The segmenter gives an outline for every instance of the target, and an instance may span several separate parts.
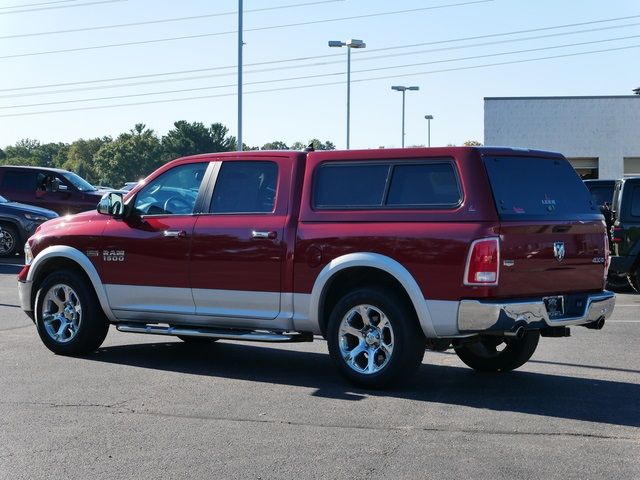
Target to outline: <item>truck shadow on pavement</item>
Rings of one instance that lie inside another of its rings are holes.
[[[373,391],[357,389],[342,379],[327,354],[286,350],[260,346],[219,342],[211,345],[188,345],[181,342],[162,342],[105,347],[84,358],[88,360],[158,370],[221,378],[236,379],[267,383],[316,388],[313,395],[345,401],[357,401],[369,396],[383,396],[492,410],[525,413],[560,418],[627,426],[640,427],[640,384],[517,371],[506,373],[478,373],[466,367],[431,365],[423,364],[409,384],[391,390]]]

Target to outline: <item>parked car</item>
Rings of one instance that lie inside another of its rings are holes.
[[[31,236],[39,225],[48,220],[59,216],[54,212],[49,210],[15,202],[11,202],[0,195],[0,256],[5,257],[12,256],[23,251],[24,242]]]
[[[613,241],[611,233],[613,224],[612,203],[616,180],[595,179],[583,180],[590,193],[593,204],[598,205],[604,217],[607,228],[607,232],[610,246],[612,245]],[[621,275],[611,269],[608,272],[606,287],[611,290],[619,292],[630,290],[629,282],[626,274]]]
[[[125,183],[120,189],[120,191],[123,191],[127,192],[131,190],[138,185],[139,182],[125,182]]]
[[[640,177],[628,177],[616,181],[615,186],[612,205],[613,225],[611,230],[612,234],[612,252],[610,273],[627,278],[630,285],[635,291],[640,292]]]
[[[280,342],[313,341],[315,335],[323,335],[336,368],[351,382],[364,387],[383,387],[408,377],[421,363],[425,349],[444,350],[452,347],[463,362],[480,371],[510,371],[526,363],[536,350],[540,337],[566,337],[572,325],[600,330],[614,309],[615,295],[603,289],[607,271],[606,231],[601,215],[574,169],[561,154],[520,149],[456,147],[304,152],[245,151],[193,156],[166,163],[126,196],[119,192],[107,193],[95,211],[45,223],[24,247],[28,263],[17,277],[21,306],[35,321],[40,338],[49,349],[58,354],[78,355],[93,351],[103,342],[111,323],[123,332],[174,335],[188,342],[221,339]]]
[[[0,194],[10,200],[40,207],[55,211],[60,215],[66,215],[94,209],[105,192],[98,190],[84,179],[74,173],[60,169],[26,166],[0,166]]]

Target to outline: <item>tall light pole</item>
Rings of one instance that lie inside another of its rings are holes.
[[[433,115],[425,115],[425,119],[427,120],[428,124],[428,146],[429,148],[431,143],[430,136],[431,138],[430,131],[430,121],[434,119]]]
[[[391,89],[393,90],[402,92],[402,149],[405,145],[405,93],[407,90],[414,91],[420,90],[418,86],[392,86]]]
[[[366,48],[366,44],[362,40],[352,39],[345,42],[339,41],[328,41],[328,47],[340,47],[347,46],[347,121],[346,130],[347,128],[346,139],[346,149],[350,149],[350,90],[351,68],[351,48]]]
[[[243,84],[242,74],[243,72],[243,0],[238,0],[238,75],[238,95],[237,93],[238,100],[238,126],[237,151],[243,151],[242,123],[242,106]]]

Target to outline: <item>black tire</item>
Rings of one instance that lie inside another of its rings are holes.
[[[406,380],[420,366],[425,350],[425,339],[414,310],[390,291],[376,288],[362,288],[346,294],[334,308],[328,321],[327,334],[329,354],[343,376],[357,386],[372,389],[388,387]],[[357,330],[358,334],[348,333],[341,334],[341,326]],[[358,307],[365,308],[367,320],[357,311]],[[356,348],[360,350],[354,357],[350,355]],[[371,370],[368,374],[366,368]]]
[[[454,349],[459,358],[468,366],[478,371],[491,372],[495,372],[499,371],[504,372],[513,370],[525,364],[531,357],[535,351],[539,342],[540,335],[538,331],[527,331],[523,339],[495,337],[481,337],[478,341],[461,345]],[[501,351],[497,348],[502,346],[504,347]]]
[[[630,281],[626,275],[618,275],[610,273],[607,277],[606,286],[607,289],[616,292],[626,292],[631,289],[630,285]]]
[[[39,335],[45,346],[56,354],[67,355],[82,355],[95,351],[103,342],[108,332],[109,324],[96,296],[88,281],[72,270],[59,270],[48,275],[41,284],[37,291],[34,310],[36,324]]]
[[[632,288],[635,292],[640,293],[640,268],[637,268],[633,273],[627,276],[628,285]]]
[[[220,339],[216,338],[210,337],[199,337],[189,336],[177,335],[177,338],[188,344],[199,345],[204,345],[213,343]]]
[[[21,238],[16,228],[10,225],[2,224],[4,225],[0,225],[0,257],[8,257],[15,256],[22,248]]]

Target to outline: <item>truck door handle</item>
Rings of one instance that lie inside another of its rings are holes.
[[[188,235],[186,235],[186,231],[182,230],[165,230],[163,233],[164,237],[180,238],[184,238]]]
[[[257,239],[276,239],[277,237],[277,232],[275,231],[254,231],[256,230],[252,231],[252,238]]]

